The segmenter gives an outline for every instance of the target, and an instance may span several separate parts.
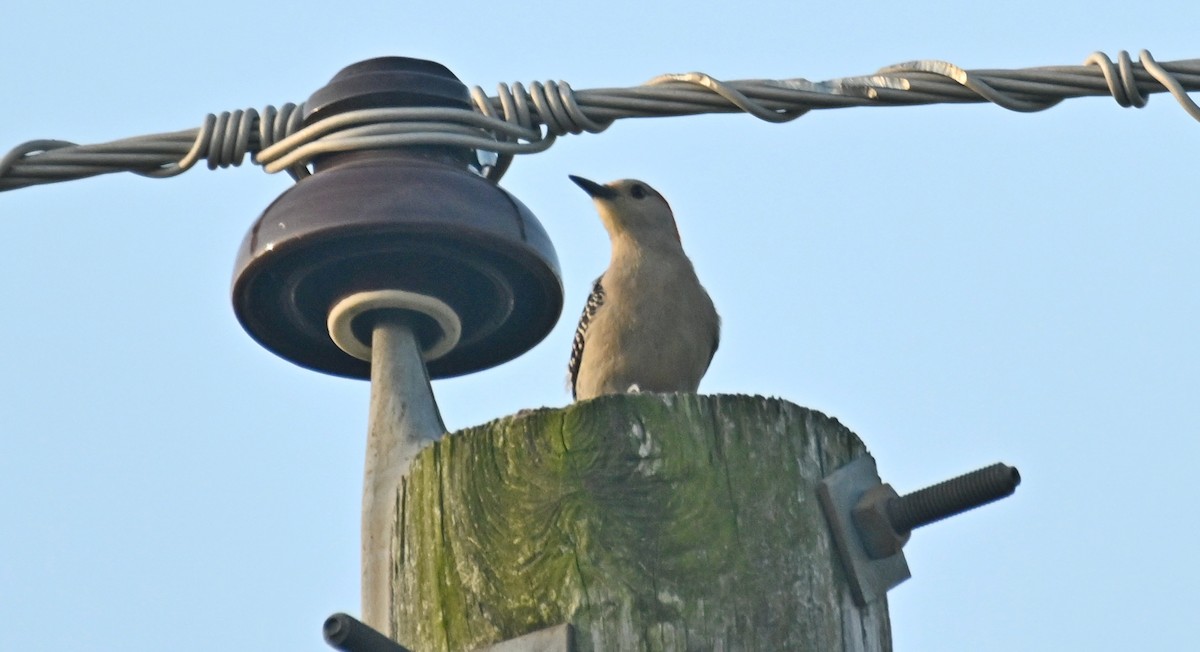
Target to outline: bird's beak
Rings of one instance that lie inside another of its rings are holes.
[[[609,187],[575,175],[568,175],[571,180],[578,185],[594,199],[612,199],[618,194],[617,191]]]

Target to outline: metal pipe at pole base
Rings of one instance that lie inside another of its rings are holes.
[[[344,613],[340,613],[330,616],[325,622],[323,628],[324,638],[331,647],[342,652],[411,652],[409,649],[389,639],[384,635],[354,618]]]

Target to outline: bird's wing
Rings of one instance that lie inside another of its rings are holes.
[[[576,383],[584,349],[586,332],[592,319],[600,306],[604,303],[605,293],[602,283],[603,275],[594,281],[592,290],[586,303],[575,333],[568,365],[568,377],[572,398],[576,398]]]

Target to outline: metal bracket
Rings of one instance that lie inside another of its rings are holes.
[[[902,550],[881,559],[872,559],[865,547],[855,527],[852,511],[867,491],[882,484],[873,457],[864,455],[839,469],[823,479],[817,489],[818,498],[829,524],[837,551],[847,575],[855,603],[861,608],[885,595],[887,591],[910,578],[911,574]]]
[[[857,604],[865,606],[911,576],[902,549],[913,530],[1013,494],[1021,479],[1017,468],[999,463],[970,472],[900,497],[891,486],[880,481],[873,458],[866,454],[827,476],[818,487],[818,494]]]

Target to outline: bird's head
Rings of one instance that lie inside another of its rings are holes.
[[[626,234],[641,243],[648,244],[664,238],[679,243],[680,237],[671,208],[661,194],[644,182],[631,179],[624,179],[602,185],[579,176],[569,175],[570,179],[582,188],[593,198],[605,227],[613,238]]]

